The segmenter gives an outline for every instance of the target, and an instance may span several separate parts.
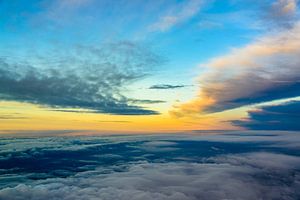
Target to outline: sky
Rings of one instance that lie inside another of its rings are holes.
[[[290,131],[300,130],[299,120],[300,104],[300,21],[298,0],[150,0],[120,0],[114,1],[102,0],[0,0],[0,133],[4,134],[16,131],[27,131],[66,130],[126,133],[157,132],[161,133],[200,130],[281,130]]]

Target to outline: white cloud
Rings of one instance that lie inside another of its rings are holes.
[[[46,199],[79,200],[83,199],[118,200],[145,200],[149,199],[166,200],[227,199],[241,199],[245,200],[260,199],[296,199],[300,197],[299,189],[300,183],[300,157],[283,154],[277,152],[290,152],[296,155],[299,149],[300,139],[296,132],[229,132],[223,135],[209,135],[203,136],[178,134],[170,135],[115,136],[25,138],[2,138],[0,148],[0,155],[10,159],[10,155],[16,153],[20,155],[27,154],[28,158],[24,157],[28,162],[41,158],[47,158],[49,165],[52,169],[34,172],[31,168],[25,170],[21,164],[13,164],[19,160],[11,159],[9,163],[20,168],[2,169],[0,179],[0,199],[7,200],[41,200]],[[208,154],[201,155],[201,144],[208,144],[212,148],[212,152],[220,152],[212,155]],[[247,145],[241,149],[242,153],[230,154],[225,152],[241,152],[232,149],[236,148],[237,143]],[[74,158],[71,158],[73,153],[82,154],[82,157],[76,157],[76,161],[88,162],[77,166]],[[114,159],[118,162],[111,163],[93,162],[102,159]],[[39,156],[45,150],[60,157]],[[165,148],[169,150],[173,148],[178,150],[169,154],[164,152]],[[60,155],[60,151],[71,153]],[[192,149],[185,145],[194,144]],[[130,153],[141,149],[146,151]],[[198,148],[194,145],[199,145],[199,151],[194,151]],[[6,168],[8,163],[2,160]],[[57,172],[65,177],[57,176]],[[144,159],[148,156],[155,158]],[[71,161],[73,165],[67,165]],[[224,146],[219,144],[228,144]],[[269,149],[269,152],[263,152]],[[88,157],[92,158],[84,160]]]
[[[21,184],[12,188],[5,188],[0,191],[0,199],[29,199],[33,200],[38,199],[96,199],[107,200],[116,199],[129,200],[149,199],[170,200],[223,199],[296,199],[300,194],[297,188],[299,188],[300,175],[294,170],[299,168],[300,164],[299,157],[268,153],[249,153],[238,155],[228,155],[223,157],[215,158],[216,163],[164,163],[139,163],[127,165],[130,168],[125,172],[114,172],[110,174],[101,174],[101,169],[87,172],[80,173],[72,177],[66,178],[54,178],[32,182],[31,184]],[[284,179],[285,184],[281,183]]]

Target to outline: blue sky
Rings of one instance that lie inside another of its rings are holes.
[[[0,36],[0,54],[3,79],[0,97],[7,107],[7,102],[24,104],[20,116],[12,118],[9,122],[16,125],[21,129],[33,127],[37,119],[36,116],[47,118],[54,115],[58,116],[64,112],[52,113],[58,110],[63,111],[72,110],[74,118],[78,117],[78,112],[99,114],[90,117],[102,119],[108,116],[113,121],[129,120],[122,115],[141,116],[130,120],[137,124],[126,128],[138,130],[141,121],[151,121],[155,124],[165,120],[167,125],[164,130],[177,130],[171,124],[182,124],[181,129],[235,129],[234,123],[223,123],[227,121],[245,119],[253,108],[258,108],[259,104],[298,97],[298,68],[298,45],[299,17],[297,0],[268,0],[260,1],[248,0],[244,1],[234,0],[223,1],[203,0],[172,1],[158,0],[152,1],[60,0],[11,1],[4,0],[0,2],[1,31]],[[170,89],[148,89],[156,85],[184,86]],[[17,108],[9,112],[2,110],[1,115],[5,118],[16,113]],[[30,126],[24,128],[21,118],[32,119]],[[31,105],[39,110],[35,113],[25,113]],[[198,122],[199,118],[204,120],[201,126],[188,126]],[[279,71],[281,65],[285,66],[285,72]],[[150,120],[143,115],[155,115]],[[68,127],[55,125],[56,129]],[[150,129],[151,124],[143,126]],[[82,124],[83,129],[87,129],[86,125]],[[97,124],[92,127],[98,130]],[[44,110],[51,110],[48,114]],[[217,112],[226,112],[221,115]]]
[[[240,46],[252,40],[261,30],[250,27],[257,20],[250,15],[256,12],[242,3],[234,3],[230,1],[191,1],[187,3],[183,1],[129,1],[121,1],[114,3],[105,1],[79,0],[69,1],[37,1],[29,3],[25,1],[2,1],[1,6],[2,30],[1,35],[2,51],[11,49],[16,53],[24,54],[36,48],[42,54],[54,48],[73,48],[77,45],[99,45],[103,42],[111,42],[127,40],[143,43],[160,52],[168,61],[163,67],[167,70],[183,71],[193,68],[198,63],[203,62],[214,56],[223,54],[233,47]],[[178,18],[176,22],[163,22],[165,17],[174,17]],[[179,14],[186,9],[189,13],[189,6],[196,10],[189,14]],[[163,28],[158,26],[168,26]],[[249,1],[248,5],[253,4]]]

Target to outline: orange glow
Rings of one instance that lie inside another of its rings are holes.
[[[228,124],[220,123],[219,117],[221,116],[207,115],[192,118],[186,117],[179,118],[171,116],[167,113],[163,113],[160,115],[136,116],[128,116],[88,113],[60,112],[56,111],[52,111],[46,108],[42,108],[31,104],[12,102],[0,102],[1,108],[1,116],[8,116],[0,120],[0,130],[4,131],[15,130],[87,130],[105,132],[127,132],[136,133],[159,132],[175,132],[189,130],[193,130],[226,129],[231,128]],[[186,104],[185,108],[188,112],[190,108]],[[196,109],[196,106],[191,108]]]

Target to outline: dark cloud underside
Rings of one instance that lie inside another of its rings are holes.
[[[254,130],[300,130],[300,101],[292,101],[287,103],[279,105],[263,106],[259,110],[253,111],[249,111],[248,114],[249,115],[248,119],[242,120],[236,120],[232,122],[235,125],[243,127]]]
[[[134,81],[136,81],[148,75],[151,67],[158,65],[162,61],[159,57],[141,46],[128,42],[118,42],[120,43],[104,45],[100,48],[79,46],[73,51],[67,55],[59,55],[51,57],[43,58],[43,62],[40,66],[28,64],[11,62],[4,59],[0,59],[0,98],[4,100],[8,100],[32,103],[57,108],[73,108],[88,109],[94,112],[127,115],[140,115],[159,114],[155,111],[146,109],[140,106],[135,105],[126,97],[122,93],[122,89]]]
[[[186,86],[184,85],[177,85],[163,84],[156,84],[158,85],[154,85],[148,88],[151,89],[173,89],[182,88]]]

